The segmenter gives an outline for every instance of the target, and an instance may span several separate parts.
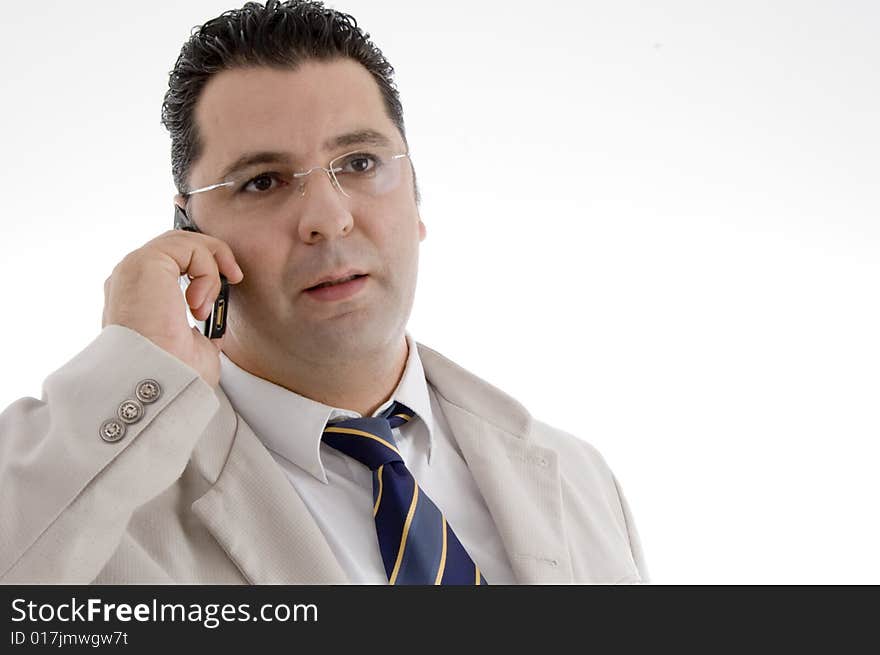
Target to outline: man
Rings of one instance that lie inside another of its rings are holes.
[[[85,350],[45,380],[43,400],[20,399],[0,416],[0,580],[6,583],[309,583],[470,584],[636,582],[647,580],[638,535],[616,480],[599,454],[588,444],[536,420],[516,401],[415,340],[405,331],[416,288],[419,245],[426,235],[391,67],[350,18],[315,2],[251,4],[208,22],[185,44],[171,77],[162,117],[171,134],[178,226],[124,257],[106,281],[103,331]],[[195,319],[206,320],[225,276],[231,285],[225,336],[210,340],[187,322],[178,284],[182,275],[191,280],[184,297]]]

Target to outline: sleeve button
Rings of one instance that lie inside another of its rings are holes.
[[[144,379],[136,386],[136,396],[139,401],[146,404],[154,402],[160,397],[162,392],[161,387],[157,381],[153,379]]]
[[[112,443],[122,439],[126,431],[126,427],[124,423],[114,419],[107,419],[101,426],[99,430],[99,434],[104,441]]]
[[[135,423],[143,417],[144,411],[144,407],[140,402],[131,399],[127,399],[120,404],[117,411],[118,418],[125,423],[130,424]]]

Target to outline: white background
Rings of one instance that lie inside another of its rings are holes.
[[[414,336],[515,396],[536,416],[595,444],[618,476],[635,513],[654,583],[880,583],[878,500],[880,353],[878,344],[880,88],[880,4],[868,1],[606,2],[441,2],[350,0],[329,5],[355,15],[397,69],[411,151],[423,193],[422,216],[428,226],[411,329]],[[0,409],[21,396],[41,397],[41,382],[100,332],[104,280],[122,256],[172,226],[172,185],[167,134],[159,121],[168,72],[191,28],[235,5],[218,0],[139,4],[107,1],[19,3],[5,15],[0,53],[3,68],[0,274],[2,294]]]

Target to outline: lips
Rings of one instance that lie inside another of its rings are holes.
[[[355,274],[334,280],[328,280],[308,289],[303,292],[310,302],[331,303],[346,301],[350,301],[364,291],[369,282],[368,275],[360,274]]]
[[[307,291],[342,284],[358,278],[367,276],[365,274],[354,271],[350,271],[342,274],[333,274],[324,277],[316,283],[305,289]]]

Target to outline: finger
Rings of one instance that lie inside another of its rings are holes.
[[[222,273],[230,283],[236,284],[243,279],[243,274],[229,245],[224,241],[207,235],[176,230],[167,233],[146,244],[145,249],[157,250],[171,258],[171,262],[178,267],[177,276],[185,274],[195,282],[200,276]]]
[[[220,283],[218,265],[213,253],[197,240],[185,240],[167,238],[165,240],[146,247],[139,253],[139,257],[156,258],[167,269],[178,277],[185,274],[192,279],[185,292],[186,301],[191,309],[200,307],[209,297],[213,288],[219,288]]]
[[[191,282],[187,288],[186,293],[187,304],[193,309],[198,308],[208,302],[213,302],[219,294],[221,289],[221,284],[219,276],[212,277],[205,276],[195,281]]]
[[[213,300],[207,300],[195,310],[194,310],[193,314],[197,319],[202,321],[207,320],[211,312],[213,305]]]
[[[228,245],[221,241],[223,248],[214,253],[217,260],[219,271],[225,276],[230,284],[239,284],[243,279],[244,275],[231,249]]]
[[[243,273],[237,262],[231,247],[223,240],[201,233],[196,233],[184,232],[183,235],[186,239],[196,238],[207,250],[211,252],[217,264],[219,272],[226,276],[227,280],[233,284],[239,283],[243,278]]]

